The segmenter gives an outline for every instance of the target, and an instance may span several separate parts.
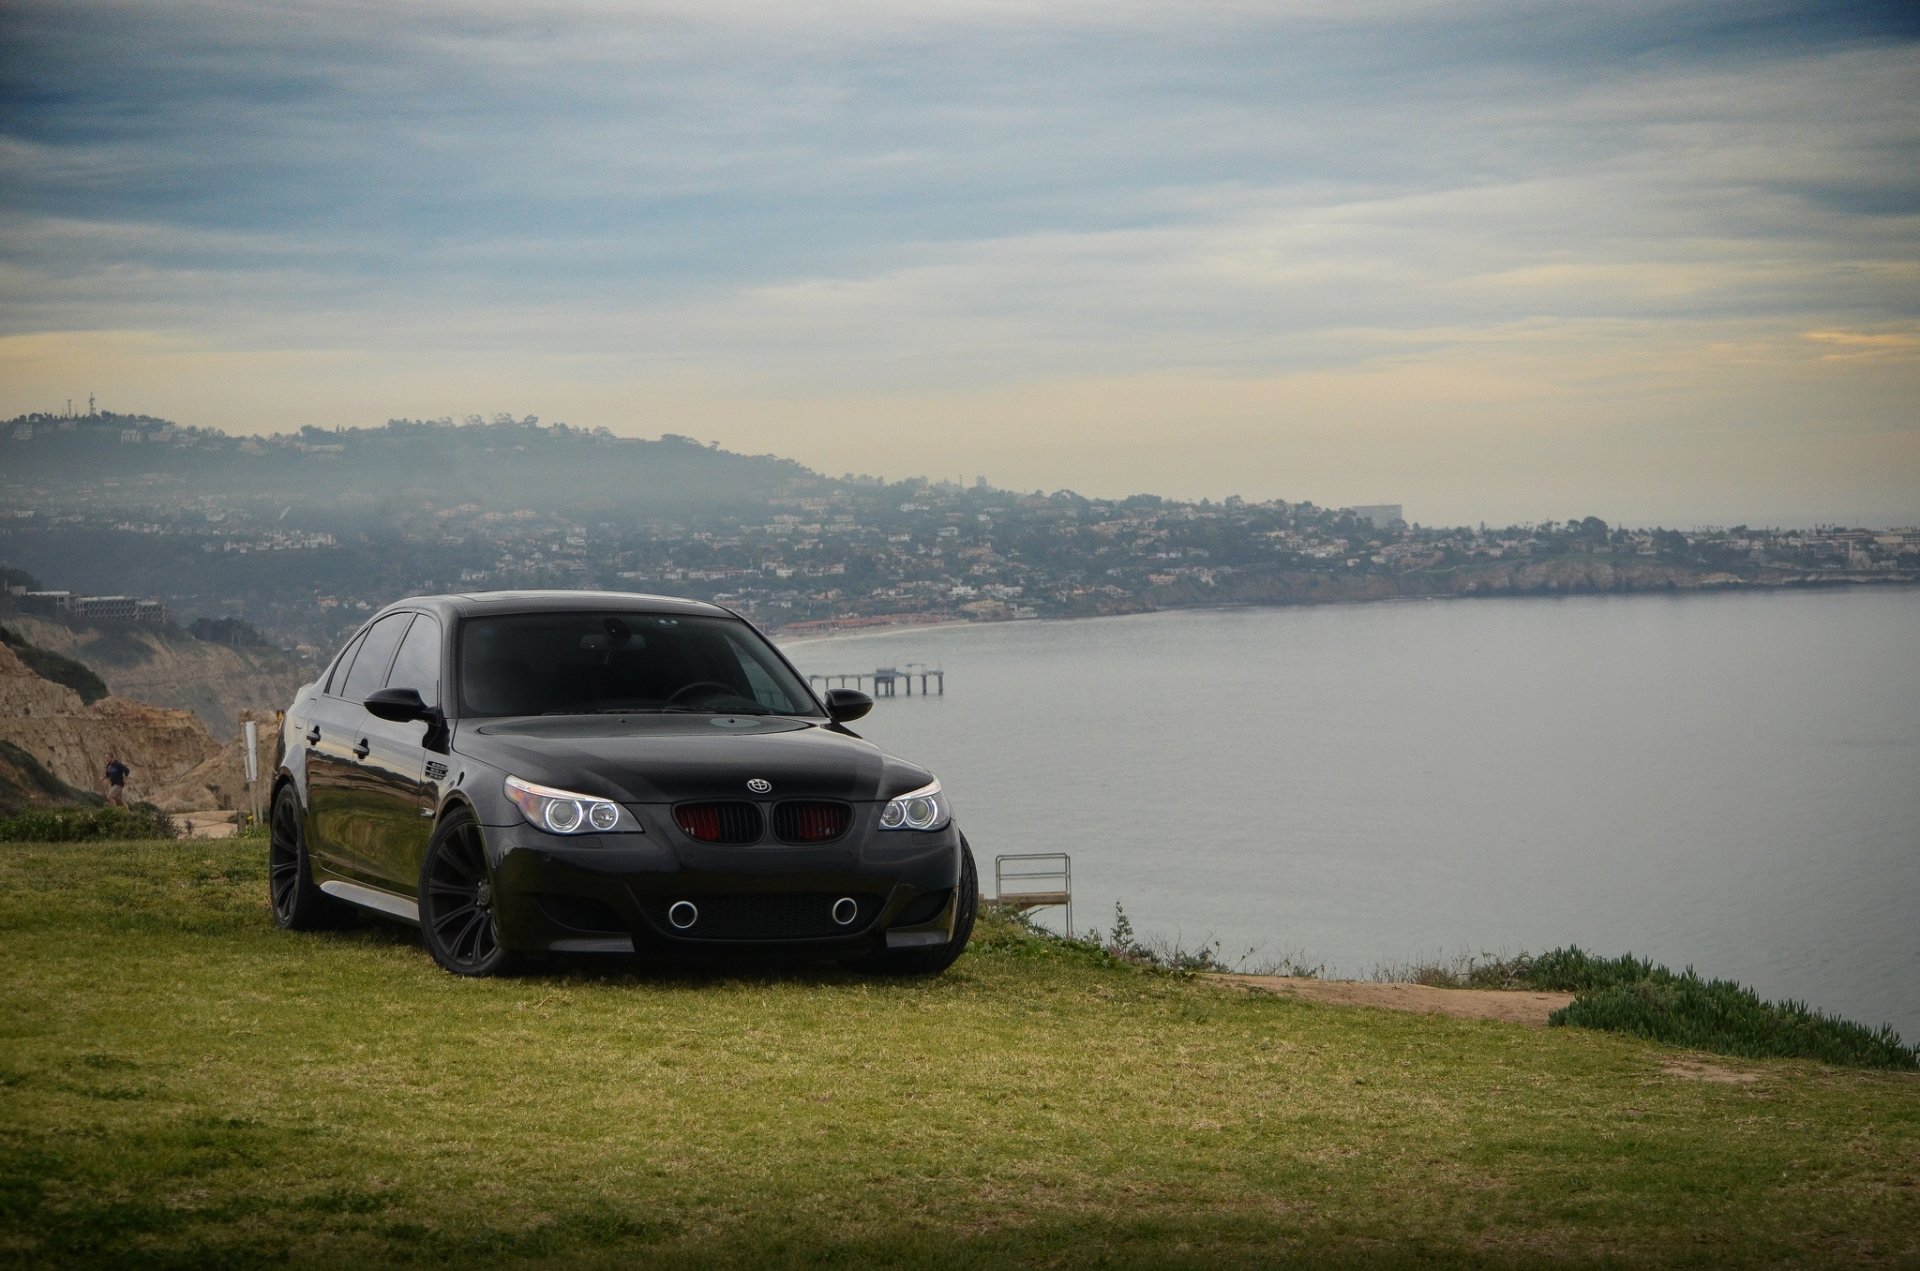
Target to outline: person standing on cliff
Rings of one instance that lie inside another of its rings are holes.
[[[108,788],[107,796],[109,803],[122,807],[126,806],[125,784],[130,771],[128,766],[110,754],[107,761],[105,772]]]

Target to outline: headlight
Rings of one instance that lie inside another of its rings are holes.
[[[936,780],[928,785],[892,799],[885,805],[880,820],[881,829],[892,830],[934,831],[944,828],[951,819],[951,811],[942,793],[940,783]]]
[[[520,809],[528,821],[539,828],[558,834],[612,831],[621,828],[625,817],[618,804],[592,796],[538,785],[510,776],[505,779],[505,793]]]

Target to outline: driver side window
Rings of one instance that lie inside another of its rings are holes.
[[[401,644],[386,682],[388,688],[410,688],[416,690],[425,704],[430,707],[438,706],[441,665],[440,627],[436,619],[423,614],[416,618]]]

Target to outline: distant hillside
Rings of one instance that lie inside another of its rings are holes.
[[[646,441],[524,419],[410,421],[272,437],[236,437],[142,416],[92,415],[83,418],[21,417],[0,429],[0,580],[28,589],[26,574],[70,592],[162,600],[177,622],[218,638],[230,661],[179,666],[179,647],[142,647],[143,635],[98,630],[80,655],[117,691],[191,706],[224,735],[237,709],[266,706],[299,677],[252,684],[276,665],[261,639],[311,664],[380,607],[408,594],[547,587],[662,592],[726,604],[771,629],[795,632],[884,623],[1087,616],[1178,606],[1323,603],[1409,596],[1487,596],[1762,586],[1920,584],[1920,528],[1627,528],[1591,515],[1505,526],[1420,526],[1397,503],[1338,509],[1279,498],[1186,502],[1141,494],[1115,500],[918,478],[825,477],[785,458],[734,454],[677,434]],[[267,662],[237,665],[252,649]]]
[[[0,426],[0,460],[11,480],[52,490],[119,483],[129,503],[156,495],[232,494],[236,488],[287,504],[384,501],[414,490],[437,499],[509,506],[560,506],[581,509],[645,506],[650,512],[700,509],[757,499],[823,479],[792,460],[735,454],[676,435],[647,440],[499,416],[492,422],[394,420],[379,428],[305,429],[295,434],[241,437],[146,416],[105,413],[75,418],[24,415]]]
[[[382,426],[244,438],[142,415],[103,413],[79,417],[21,416],[0,426],[0,499],[19,513],[0,523],[0,562],[75,592],[163,597],[182,624],[240,618],[279,646],[324,655],[372,608],[406,594],[481,586],[630,586],[620,569],[599,569],[579,536],[590,526],[595,554],[610,536],[692,538],[731,518],[765,521],[773,505],[830,496],[853,484],[815,474],[791,459],[736,454],[674,433],[649,441],[533,419],[393,420]],[[257,702],[192,698],[138,679],[133,663],[96,647],[91,658],[115,689],[193,706],[220,734],[231,728],[232,708]],[[701,546],[686,562],[697,569],[712,550]]]

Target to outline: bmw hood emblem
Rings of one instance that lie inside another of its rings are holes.
[[[764,778],[755,777],[746,782],[747,788],[752,792],[760,794],[770,793],[772,789],[772,783]]]

